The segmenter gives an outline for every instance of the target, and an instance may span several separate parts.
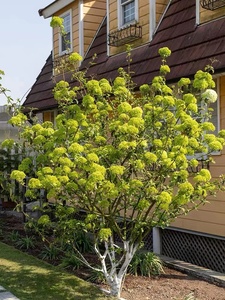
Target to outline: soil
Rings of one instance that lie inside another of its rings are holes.
[[[164,267],[164,273],[158,277],[149,278],[147,277],[127,275],[125,280],[121,297],[127,300],[164,300],[168,299],[173,300],[225,300],[225,288],[212,284],[200,279],[167,267]],[[3,242],[10,243],[8,239],[6,238],[9,233],[16,230],[22,235],[24,232],[22,219],[5,213],[0,213],[0,228],[4,234],[0,238]],[[81,278],[86,279],[89,271],[85,269],[80,269],[78,270],[70,271]],[[34,252],[29,251],[30,254],[37,256],[37,247]],[[103,284],[99,284],[100,288],[107,289],[107,287]],[[56,264],[59,262],[55,261],[47,261]]]
[[[138,277],[128,275],[126,278],[123,291],[122,293],[122,297],[128,300],[163,300],[167,299],[174,300],[192,300],[196,299],[201,300],[225,300],[225,289],[198,279],[187,275],[172,269],[165,268],[165,273],[158,278],[154,278]],[[184,298],[188,296],[189,294],[190,298]]]

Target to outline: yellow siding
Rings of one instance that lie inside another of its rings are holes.
[[[84,53],[86,52],[92,41],[103,19],[106,14],[106,0],[102,0],[94,1],[84,0],[83,5],[83,27],[84,33],[83,31],[84,37]],[[79,46],[80,39],[79,32],[80,34],[79,28],[80,24],[79,23],[79,6],[78,8],[79,1],[75,1],[56,13],[57,16],[63,15],[62,14],[70,9],[72,12],[72,52],[79,52],[80,47]],[[56,27],[53,30],[53,38],[54,60],[59,56],[59,31]]]
[[[112,20],[115,16],[115,13],[117,18],[117,2],[116,0],[112,0],[110,1],[109,2],[109,8],[110,20],[110,22],[112,17]]]
[[[181,218],[180,218],[173,224],[172,225],[178,228],[182,228],[188,230],[200,232],[208,234],[216,235],[224,237],[225,235],[225,226],[220,226],[222,225],[214,222],[211,222],[210,219],[206,221],[202,222],[202,221],[191,218],[191,212],[187,217]],[[209,216],[210,218],[210,213]]]
[[[73,36],[73,43],[72,41],[73,47],[73,52],[79,52],[79,10],[78,6],[74,6],[76,7],[73,7],[72,18],[73,22],[72,20]]]
[[[157,1],[156,12],[156,24],[158,24],[166,8],[169,1],[167,0],[160,0],[162,1]]]
[[[91,43],[102,21],[106,14],[106,0],[90,1],[85,0],[84,3],[83,7],[84,17],[84,54],[85,54]]]
[[[225,76],[223,76],[220,80],[220,114],[221,118],[220,123],[221,129],[225,129]],[[222,153],[225,154],[225,151]],[[225,160],[222,162],[225,163]]]
[[[79,42],[77,38],[79,35],[79,18],[78,1],[75,1],[75,2],[67,6],[61,10],[55,15],[59,16],[62,15],[62,14],[71,9],[72,13],[72,34],[73,38],[72,45],[73,46],[72,51],[77,52],[79,51]],[[54,55],[54,59],[56,59],[59,55],[59,30],[56,28],[54,28],[53,31],[53,43]]]
[[[209,21],[219,18],[224,17],[225,13],[225,7],[217,9],[213,11],[202,8],[200,4],[199,3],[200,7],[200,23],[208,22]]]
[[[224,192],[218,192],[216,198],[211,196],[209,199],[209,203],[203,206],[200,206],[198,210],[190,213],[186,216],[181,217],[176,220],[172,225],[173,226],[189,230],[197,231],[215,235],[219,235],[225,237],[225,196]],[[218,178],[221,174],[225,173],[224,169],[225,159],[225,148],[220,155],[213,156],[215,164],[210,165],[210,169],[213,178]],[[224,76],[220,78],[220,117],[221,115],[220,129],[225,129],[225,78]]]
[[[117,29],[118,29],[118,17],[117,6],[117,2],[115,1],[111,4],[109,4],[109,14],[108,12],[109,18],[109,31],[113,31]]]
[[[144,1],[139,0],[138,3],[139,7],[138,8],[138,25],[142,25],[142,38],[136,40],[131,42],[130,44],[131,44],[133,48],[140,46],[148,42],[149,42],[150,37],[150,17],[151,17],[149,12],[150,8],[149,5],[150,1],[148,0],[142,0]],[[117,30],[119,25],[118,22],[117,1],[115,0],[111,0],[109,4],[109,32],[112,32]],[[155,26],[159,22],[166,7],[169,1],[167,0],[156,0],[156,22]],[[125,51],[126,47],[124,44],[123,46],[117,47],[110,47],[110,55],[112,55],[120,53]],[[152,28],[151,30],[153,30],[156,28]]]
[[[150,21],[149,6],[149,1],[139,1],[139,25],[143,26],[142,27],[142,40],[138,41],[137,40],[137,45],[143,44],[148,42],[149,40],[149,25]]]

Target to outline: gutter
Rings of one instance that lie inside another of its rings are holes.
[[[38,14],[39,12],[39,15],[44,17],[45,19],[51,17],[57,12],[65,7],[75,1],[76,0],[56,0],[44,8],[43,9],[39,9]]]

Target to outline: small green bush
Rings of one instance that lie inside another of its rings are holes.
[[[27,250],[35,248],[34,238],[30,236],[27,236],[27,235],[23,237],[19,237],[19,238],[15,243],[16,247],[20,247],[18,248],[23,249]]]
[[[103,272],[96,270],[92,269],[91,271],[91,275],[89,276],[87,280],[93,283],[101,284],[102,283],[106,283],[106,280],[104,275]]]
[[[157,276],[163,273],[163,267],[162,262],[158,256],[151,252],[139,252],[134,255],[134,256],[128,268],[128,273],[132,274],[136,276],[138,275],[151,277],[152,276]]]
[[[92,252],[93,250],[92,242],[90,238],[87,234],[87,233],[81,230],[82,231],[76,231],[75,235],[74,244],[74,245],[79,252],[84,253]]]
[[[9,235],[9,240],[13,243],[19,242],[17,241],[21,238],[18,231],[13,230]]]
[[[44,244],[44,248],[39,255],[40,258],[44,260],[55,260],[59,258],[60,258],[60,249],[55,246],[54,244],[50,244],[49,246],[45,245]]]
[[[66,253],[66,256],[63,258],[61,263],[60,264],[61,267],[66,268],[72,268],[72,270],[74,270],[78,269],[83,265],[81,261],[74,255],[76,254]]]

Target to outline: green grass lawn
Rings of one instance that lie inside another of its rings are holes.
[[[7,245],[0,242],[0,284],[16,296],[22,300],[74,300],[97,300],[110,299],[105,296],[94,286],[64,271],[58,267],[55,267],[31,256],[17,250]]]

